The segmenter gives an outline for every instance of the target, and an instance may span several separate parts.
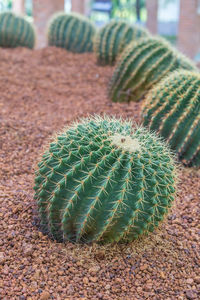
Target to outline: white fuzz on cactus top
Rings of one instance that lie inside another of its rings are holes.
[[[119,147],[125,151],[134,152],[142,150],[139,142],[136,138],[133,139],[132,137],[119,134],[116,134],[111,137],[111,138],[113,145],[115,145]]]

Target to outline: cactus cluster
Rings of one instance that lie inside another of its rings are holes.
[[[122,21],[112,21],[107,24],[102,28],[99,31],[96,35],[94,43],[94,51],[96,55],[98,63],[104,65],[108,64],[112,65],[115,61],[117,57],[123,50],[131,41],[136,41],[142,37],[146,37],[149,33],[144,29],[136,25],[132,26],[127,23],[128,22]]]
[[[38,203],[41,222],[45,229],[57,240],[67,240],[86,243],[94,241],[108,242],[121,241],[130,241],[145,233],[152,231],[164,217],[174,200],[176,175],[173,159],[170,152],[163,142],[153,134],[143,128],[133,128],[132,122],[113,118],[97,116],[85,119],[68,127],[51,142],[49,148],[44,154],[37,167],[35,182],[35,197]]]
[[[139,101],[152,86],[159,81],[170,72],[180,68],[188,70],[196,70],[196,68],[192,61],[180,54],[167,43],[167,42],[160,38],[144,38],[135,43],[129,44],[120,57],[109,85],[109,96],[114,102],[133,101]]]
[[[24,18],[16,15],[10,12],[4,12],[0,14],[0,47],[11,48],[19,47],[23,47],[34,48],[35,42],[35,31],[32,25]]]
[[[176,151],[180,160],[187,166],[200,166],[200,74],[187,71],[176,71],[162,81],[153,89],[147,94],[145,105],[143,112],[143,121],[145,126],[149,126],[151,130],[158,131],[162,137],[166,138],[172,149]]]
[[[64,48],[69,51],[77,53],[89,52],[93,52],[93,41],[95,33],[95,27],[88,19],[81,15],[73,13],[69,14],[63,13],[58,14],[54,15],[49,24],[48,31],[48,42],[49,46],[55,46]]]

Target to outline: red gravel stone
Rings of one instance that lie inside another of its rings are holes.
[[[86,54],[80,55],[68,53],[64,49],[50,48],[34,51],[19,48],[14,50],[0,49],[0,191],[0,298],[5,300],[32,299],[101,299],[105,300],[118,299],[128,300],[137,299],[167,300],[176,299],[199,299],[200,283],[199,274],[200,260],[199,251],[200,229],[200,171],[180,167],[180,180],[176,202],[164,224],[155,232],[140,240],[127,245],[100,246],[96,244],[90,245],[60,244],[52,240],[39,231],[37,226],[38,222],[37,207],[33,197],[34,168],[40,154],[52,134],[79,117],[83,117],[89,114],[104,113],[133,118],[136,122],[140,122],[141,103],[120,104],[110,102],[107,96],[107,85],[112,73],[113,68],[96,66],[94,54]]]

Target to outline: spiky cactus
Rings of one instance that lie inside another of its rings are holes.
[[[147,39],[142,39],[136,43],[131,43],[124,51],[121,55],[111,80],[109,86],[109,96],[114,102],[133,101],[139,101],[152,86],[159,81],[170,72],[180,68],[191,70],[196,70],[196,68],[192,61],[191,61],[171,47],[167,42],[160,38],[145,38]]]
[[[153,230],[163,218],[174,200],[176,176],[174,164],[170,152],[163,142],[143,128],[137,128],[133,129],[131,121],[123,121],[119,119],[104,117],[92,117],[81,121],[65,129],[63,133],[59,134],[50,145],[48,150],[44,154],[36,172],[35,185],[35,198],[37,199],[42,223],[44,227],[55,239],[82,242],[102,241],[107,242],[120,241],[130,241],[142,234]]]
[[[150,129],[158,131],[169,143],[173,150],[177,151],[180,161],[181,159],[186,166],[200,166],[200,74],[187,71],[176,71],[156,85],[147,95],[143,112],[143,121],[145,126],[149,126]]]
[[[132,41],[137,41],[139,38],[148,36],[148,32],[143,28],[136,25],[132,26],[127,23],[128,22],[122,21],[112,21],[107,24],[102,28],[99,31],[96,35],[94,42],[94,51],[97,57],[97,62],[104,65],[108,64],[112,64],[115,62],[116,58],[128,44]]]
[[[16,15],[10,12],[4,12],[0,14],[0,47],[11,48],[20,47],[18,46],[24,47],[33,48],[35,44],[35,31],[32,25],[24,18]]]
[[[69,14],[61,13],[58,14],[54,15],[49,24],[48,31],[48,44],[51,46],[55,46],[64,48],[69,51],[76,52],[74,53],[93,52],[93,40],[95,33],[95,27],[91,21],[85,17],[81,15],[74,13]]]

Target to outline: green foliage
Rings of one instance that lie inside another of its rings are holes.
[[[69,51],[77,53],[90,52],[93,50],[93,40],[95,33],[95,27],[88,19],[81,15],[73,13],[70,14],[60,13],[55,15],[54,15],[50,22],[48,30],[48,44],[51,46],[55,46],[64,48]]]
[[[35,41],[35,32],[33,26],[25,19],[10,12],[5,12],[0,14],[0,47],[7,47],[12,48],[21,46],[22,47],[27,47],[32,49],[34,47]]]
[[[163,219],[174,199],[176,175],[173,159],[167,147],[158,137],[143,128],[137,128],[133,129],[131,121],[127,121],[106,117],[92,117],[81,121],[67,128],[51,142],[49,148],[44,154],[38,166],[35,181],[35,199],[37,199],[42,226],[57,240],[67,240],[80,242],[104,241],[102,242],[131,241],[141,235],[153,230]]]
[[[143,0],[112,0],[112,5],[111,18],[127,19],[131,21],[136,20],[140,20],[141,18],[140,19],[141,12],[143,12],[146,10],[145,3],[147,1]],[[144,18],[143,21],[145,21]]]
[[[136,41],[140,38],[148,35],[148,32],[143,28],[136,25],[132,26],[127,23],[128,22],[122,21],[112,21],[107,24],[102,28],[100,30],[97,34],[94,43],[94,50],[97,57],[98,64],[113,64],[118,56],[123,50],[131,41]]]
[[[180,160],[182,160],[185,165],[190,166],[200,166],[200,74],[187,71],[176,71],[162,81],[153,89],[148,93],[143,113],[143,121],[145,126],[149,126],[151,130],[156,130],[166,139],[172,148],[172,149],[176,151]]]
[[[4,1],[1,0],[0,3],[0,9],[1,13],[3,11],[11,10],[12,8],[12,0],[2,0]]]
[[[159,38],[146,38],[140,40],[136,43],[130,43],[128,47],[123,52],[117,64],[109,86],[109,95],[113,102],[134,101],[139,101],[152,86],[159,81],[170,72],[180,68],[188,70],[196,70],[196,68],[192,61],[176,51],[174,48],[163,39]]]

